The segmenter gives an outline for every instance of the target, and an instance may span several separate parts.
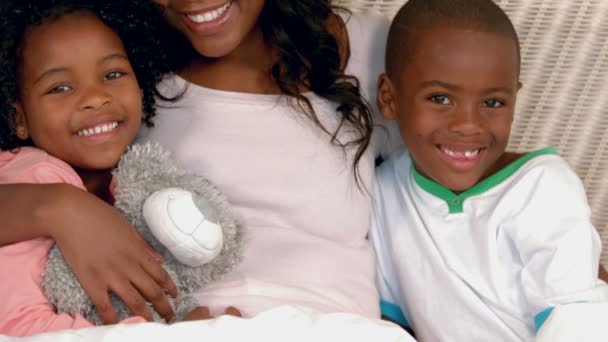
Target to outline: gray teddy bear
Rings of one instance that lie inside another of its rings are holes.
[[[123,157],[114,173],[115,181],[115,205],[144,238],[166,261],[163,266],[172,277],[179,291],[179,301],[173,302],[177,320],[181,320],[199,304],[189,295],[194,290],[219,279],[233,268],[242,258],[243,228],[232,213],[224,195],[204,177],[178,168],[168,153],[157,144],[148,143],[144,145],[133,145]],[[102,321],[90,299],[83,289],[58,248],[54,246],[51,250],[43,277],[43,289],[50,302],[59,313],[78,314],[95,324],[101,325]],[[116,295],[110,294],[119,320],[132,316],[125,304]],[[160,316],[152,310],[154,321],[165,322]]]

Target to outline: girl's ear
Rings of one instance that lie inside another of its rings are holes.
[[[22,140],[27,140],[29,137],[29,131],[23,107],[20,102],[16,101],[17,102],[10,103],[15,110],[14,121],[15,129],[15,133],[18,138]]]
[[[394,86],[391,80],[387,75],[383,73],[379,76],[378,83],[377,104],[380,111],[385,119],[390,120],[396,120],[396,101],[394,89]]]

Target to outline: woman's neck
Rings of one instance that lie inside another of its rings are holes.
[[[193,61],[189,66],[178,72],[181,77],[195,84],[214,89],[237,92],[267,94],[276,94],[281,93],[271,76],[270,69],[278,57],[274,49],[267,44],[259,26],[249,34],[234,51],[227,55],[219,58],[212,58],[200,57]]]
[[[93,194],[108,203],[113,204],[114,200],[110,187],[112,179],[112,175],[111,170],[81,170],[77,169],[76,171],[82,180],[84,185],[88,192]]]

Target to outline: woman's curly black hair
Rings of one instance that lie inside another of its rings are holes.
[[[371,108],[362,96],[357,78],[343,72],[342,63],[347,56],[340,56],[341,49],[335,32],[330,32],[329,23],[332,19],[337,23],[336,10],[341,9],[331,5],[330,0],[266,0],[259,21],[266,41],[277,48],[279,52],[279,60],[272,66],[271,73],[283,94],[295,99],[306,115],[310,117],[318,127],[330,135],[332,142],[344,148],[351,146],[357,146],[354,162],[355,177],[359,180],[357,165],[370,143],[373,124]],[[309,99],[302,93],[302,89],[310,90],[319,96],[334,102],[338,105],[337,110],[341,116],[340,124],[334,132],[329,131],[318,118]],[[171,48],[173,67],[176,71],[190,63],[198,54],[180,32],[174,37],[171,41]],[[355,129],[358,137],[351,141],[339,141],[339,134],[345,124]],[[346,38],[346,28],[342,25],[343,33]]]
[[[372,111],[362,96],[357,77],[344,74],[341,58],[346,58],[350,56],[341,56],[336,32],[329,32],[329,21],[335,18],[335,9],[329,0],[300,0],[296,1],[274,0],[266,0],[260,19],[262,30],[267,41],[278,48],[280,55],[278,62],[271,68],[272,76],[284,94],[296,99],[303,110],[322,130],[330,134],[333,142],[345,148],[349,146],[357,146],[354,162],[354,173],[358,181],[358,164],[370,142],[373,126]],[[319,120],[309,100],[301,93],[301,89],[308,89],[319,96],[338,104],[337,110],[341,115],[340,126],[333,132],[328,131]],[[339,141],[338,136],[345,123],[356,130],[358,137],[351,141]],[[345,38],[347,29],[342,26]]]
[[[15,110],[11,104],[19,97],[19,80],[18,73],[22,59],[21,52],[25,34],[31,26],[40,25],[60,18],[71,13],[86,11],[95,15],[116,33],[122,41],[143,94],[143,122],[152,125],[151,119],[155,114],[155,102],[156,86],[165,74],[170,71],[169,56],[165,53],[166,47],[162,45],[164,40],[159,37],[168,33],[166,24],[162,16],[162,10],[150,0],[1,0],[0,5],[0,20],[3,28],[0,32],[0,150],[10,150],[26,145],[31,145],[31,141],[22,141],[16,136],[14,120]]]

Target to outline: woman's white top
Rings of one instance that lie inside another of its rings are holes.
[[[375,270],[373,252],[367,239],[371,201],[370,194],[358,186],[354,177],[352,165],[355,149],[344,150],[330,142],[330,138],[284,96],[239,93],[215,90],[191,84],[174,75],[163,84],[162,93],[166,95],[174,94],[187,87],[184,97],[175,103],[164,103],[158,109],[154,127],[142,133],[142,139],[158,141],[172,152],[180,165],[208,177],[228,198],[234,210],[246,228],[244,261],[223,279],[200,290],[196,295],[201,304],[219,312],[228,306],[234,306],[248,316],[279,305],[300,305],[324,312],[350,312],[372,317],[379,317],[379,300],[374,279]],[[389,23],[385,18],[353,15],[346,20],[352,50],[346,72],[359,77],[365,95],[375,94],[377,75],[383,71],[385,42]],[[372,145],[363,156],[359,164],[361,183],[371,192],[375,157],[390,144],[380,129]],[[337,105],[312,94],[307,94],[321,122],[332,132],[338,123]],[[339,139],[347,142],[352,133],[346,126]],[[371,96],[370,103],[375,104],[375,96]]]

